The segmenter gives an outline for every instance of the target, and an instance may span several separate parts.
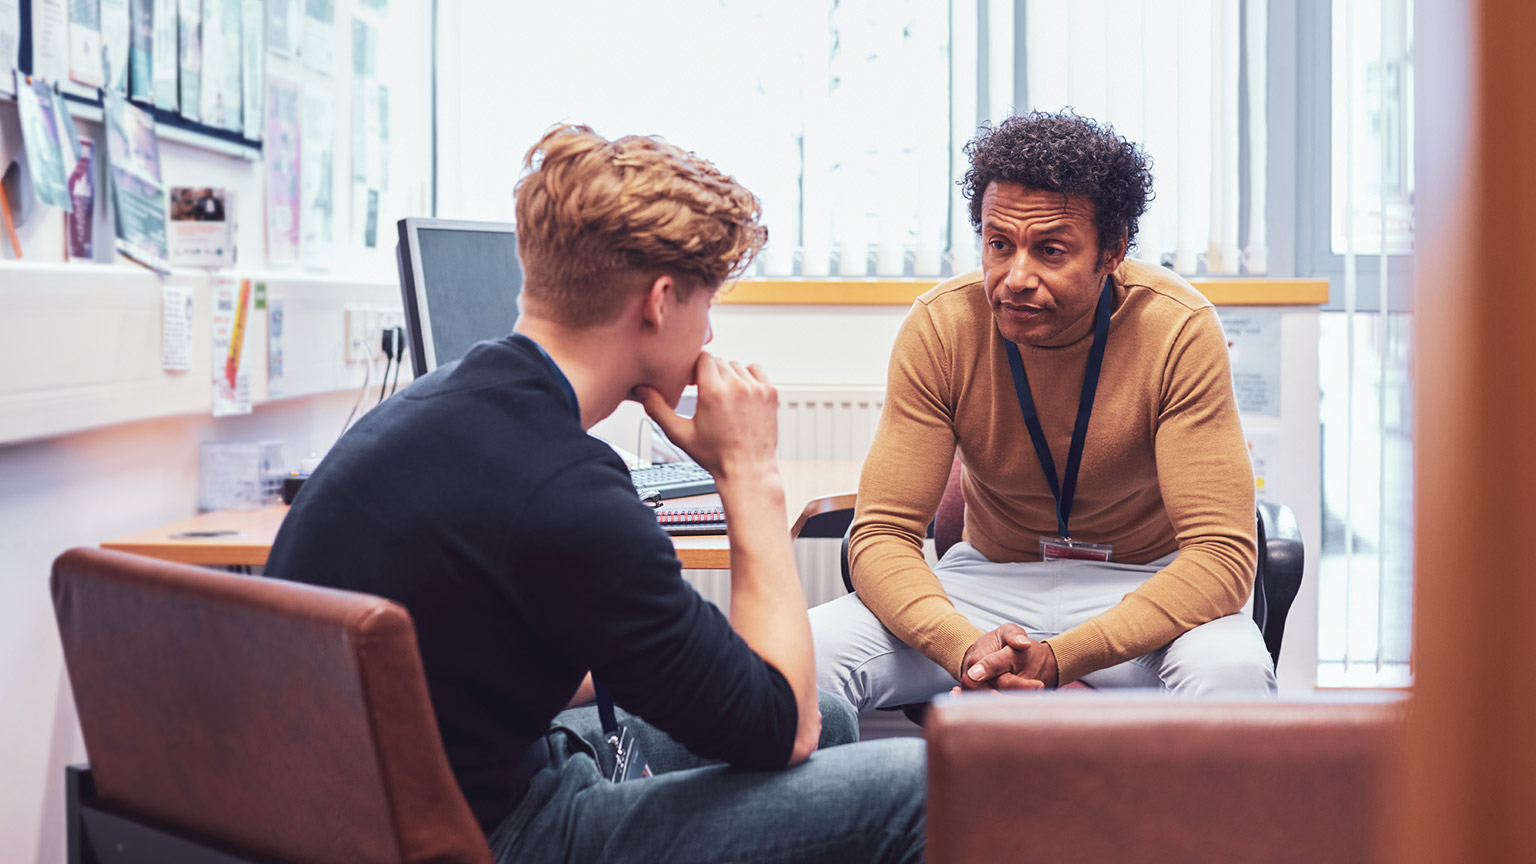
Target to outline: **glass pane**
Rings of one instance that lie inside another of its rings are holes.
[[[1410,253],[1413,249],[1413,198],[1414,186],[1412,136],[1413,115],[1412,0],[1335,0],[1333,7],[1332,48],[1332,248],[1334,253],[1379,254],[1384,247],[1388,253]]]
[[[1408,314],[1389,314],[1383,331],[1381,315],[1334,312],[1323,312],[1320,319],[1323,521],[1323,540],[1319,558],[1319,684],[1326,686],[1372,686],[1402,684],[1408,682],[1412,600],[1412,383],[1410,379],[1410,322]]]

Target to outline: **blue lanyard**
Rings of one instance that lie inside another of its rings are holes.
[[[1005,346],[1010,370],[1023,417],[1042,468],[1056,503],[1056,513],[1060,538],[1070,540],[1068,522],[1073,504],[1086,434],[1100,375],[1111,315],[1112,279],[1106,276],[1096,312],[1093,341],[1090,350],[1064,476],[1059,482],[1053,458],[1039,421],[1019,351],[1014,343],[1005,339]]]
[[[581,419],[579,403],[573,388],[568,379],[545,349],[532,339],[522,334],[514,334],[514,338],[524,340],[534,347],[556,379],[562,390],[572,414],[579,424]]]

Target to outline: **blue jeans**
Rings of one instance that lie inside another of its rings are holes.
[[[820,703],[823,716],[822,748],[803,764],[780,771],[744,770],[700,759],[644,721],[619,710],[619,722],[628,726],[656,776],[617,784],[606,779],[614,761],[592,705],[558,714],[547,736],[552,761],[532,779],[528,794],[488,839],[499,862],[669,862],[673,864],[719,864],[723,862],[920,862],[924,827],[924,749],[920,739],[894,739],[857,744],[857,717],[842,697],[822,693]]]

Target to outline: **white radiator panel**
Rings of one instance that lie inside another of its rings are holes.
[[[872,441],[884,403],[884,389],[876,387],[841,388],[819,387],[781,387],[779,393],[779,458],[784,459],[862,459]]]

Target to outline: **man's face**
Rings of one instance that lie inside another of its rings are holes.
[[[984,281],[991,310],[1001,335],[1013,342],[1030,345],[1046,344],[1090,313],[1098,299],[1105,276],[1117,266],[1124,254],[1107,254],[1101,266],[1093,203],[1088,198],[1025,188],[1019,184],[994,182],[984,192],[981,206]]]
[[[700,353],[713,337],[710,315],[716,291],[705,287],[694,289],[687,300],[673,301],[671,312],[665,320],[666,333],[661,334],[664,356],[658,365],[653,386],[661,392],[670,405],[676,405],[680,399],[684,388],[693,382],[694,370]]]

